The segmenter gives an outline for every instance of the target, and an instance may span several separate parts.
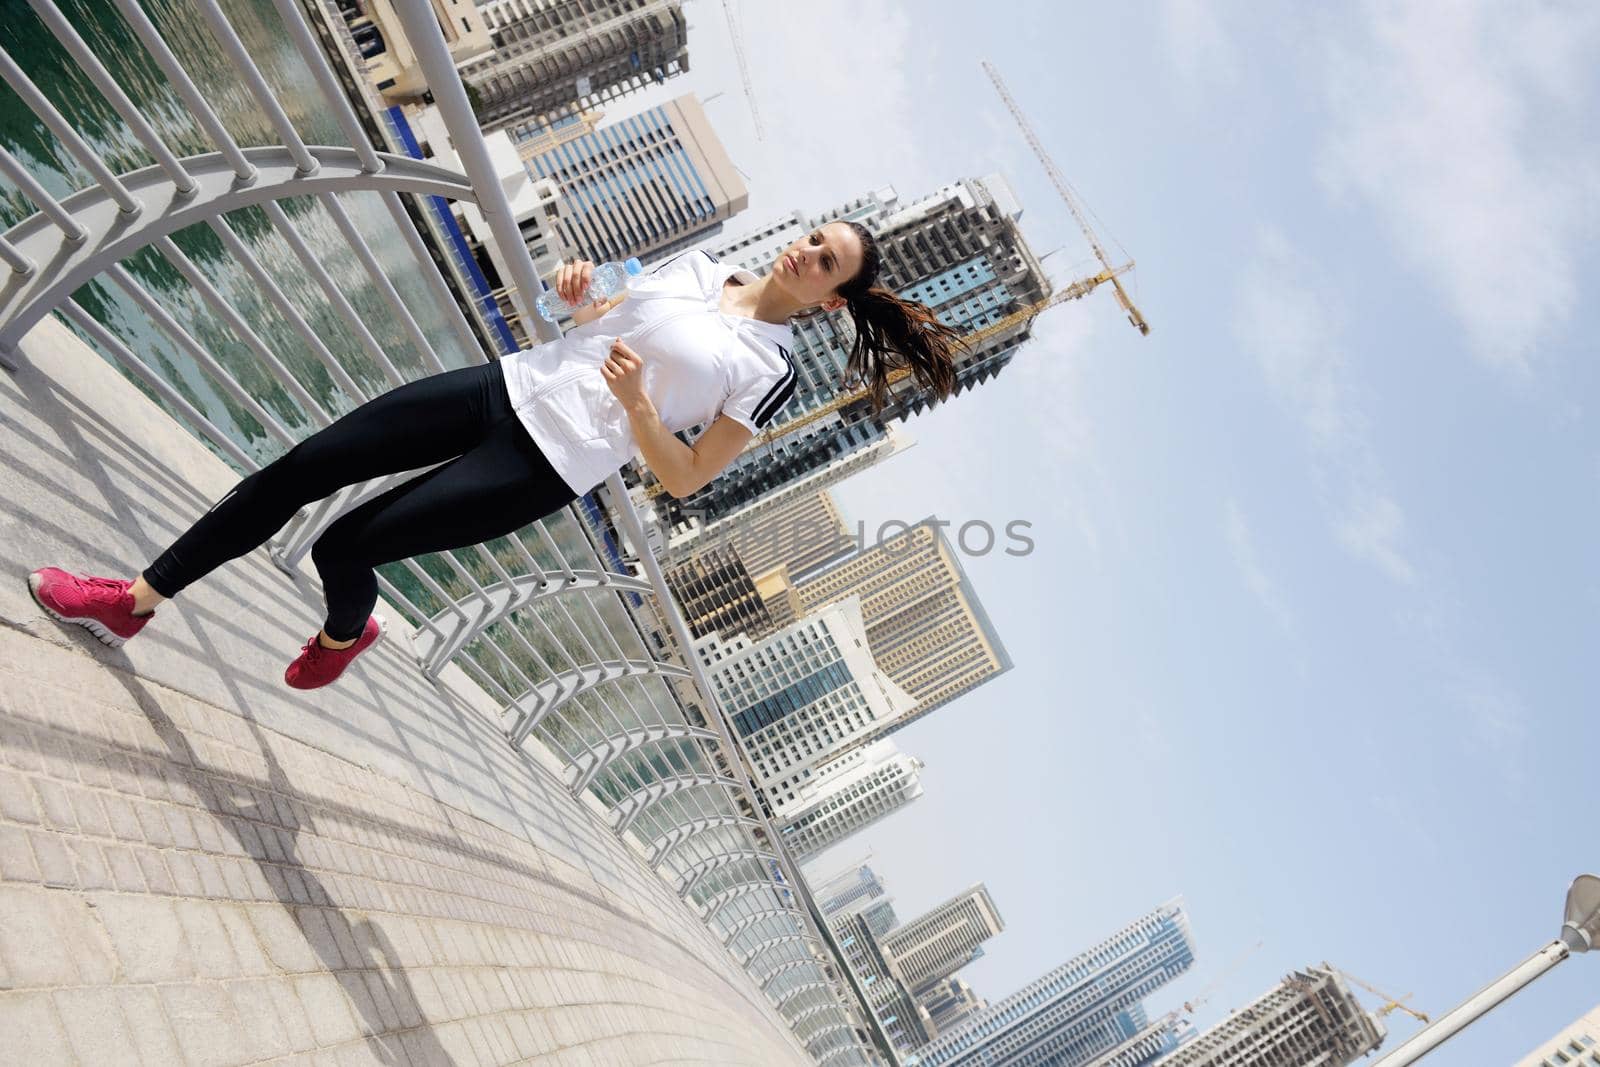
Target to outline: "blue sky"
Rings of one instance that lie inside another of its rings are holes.
[[[1088,271],[1090,254],[977,64],[994,61],[1061,168],[1104,224],[1101,236],[1136,259],[1135,294],[1154,332],[1142,339],[1104,293],[1043,316],[1034,339],[999,379],[907,425],[918,446],[838,492],[849,519],[1030,520],[1035,552],[964,560],[1017,665],[1011,673],[895,736],[925,763],[923,798],[817,863],[824,871],[870,848],[904,918],[984,881],[1008,926],[964,976],[997,1000],[1165,898],[1186,895],[1199,952],[1196,970],[1149,1002],[1159,1012],[1223,978],[1195,1020],[1204,1027],[1303,965],[1325,959],[1437,1015],[1554,937],[1568,880],[1600,864],[1581,817],[1594,810],[1596,611],[1600,604],[1600,437],[1588,408],[1596,394],[1596,241],[1600,206],[1600,7],[1582,3],[1267,5],[1010,3],[987,25],[969,4],[822,1],[740,7],[766,139],[754,140],[718,4],[690,2],[691,73],[612,107],[613,118],[674,94],[727,92],[707,109],[752,189],[741,231],[794,206],[813,211],[889,182],[910,198],[958,175],[1005,172],[1024,202],[1023,230],[1059,286]],[[1571,960],[1433,1057],[1444,1064],[1506,1064],[1600,1000],[1600,960]],[[1400,1037],[1415,1025],[1397,1012],[1387,1020]]]

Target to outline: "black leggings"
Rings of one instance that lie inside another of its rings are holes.
[[[570,503],[577,496],[549,464],[514,413],[498,361],[413,380],[371,400],[298,444],[283,456],[242,480],[142,573],[157,593],[170,598],[216,567],[263,544],[302,507],[354,482],[452,460],[390,489],[339,518],[316,541],[311,554],[322,579],[328,612],[323,630],[332,641],[359,637],[378,597],[374,566],[430,552],[475,544],[505,535]]]

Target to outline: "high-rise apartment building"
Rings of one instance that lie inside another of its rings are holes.
[[[808,783],[821,780],[828,757],[880,722],[898,717],[911,707],[911,699],[884,675],[869,652],[858,599],[847,598],[809,615],[761,641],[705,637],[695,647],[710,677],[711,685],[745,753],[755,783],[777,817],[796,811]]]
[[[863,987],[868,1001],[880,1024],[898,1049],[909,1051],[927,1042],[931,1035],[927,1014],[896,974],[890,961],[883,952],[879,938],[874,934],[869,913],[863,911],[842,913],[829,918],[829,927],[847,962]]]
[[[748,192],[696,98],[686,95],[555,144],[543,151],[528,153],[527,166],[535,176],[555,182],[562,192],[552,225],[568,255],[598,263],[637,257],[646,262],[665,257],[701,241],[748,205]]]
[[[461,70],[474,101],[480,123],[487,131],[533,123],[549,116],[581,111],[688,71],[687,24],[678,0],[491,0],[478,5],[494,46],[493,53],[463,64]]]
[[[781,819],[783,839],[796,858],[818,853],[889,815],[922,795],[920,780],[921,761],[898,751],[891,741],[883,741],[855,749],[821,766],[787,802]]]
[[[413,48],[389,0],[335,0],[360,54],[367,78],[385,104],[391,105],[420,98],[428,88]],[[431,4],[452,59],[459,68],[493,54],[493,43],[483,17],[472,0],[432,0]]]
[[[678,545],[676,552],[690,551],[698,544],[726,543],[733,547],[753,575],[781,565],[795,579],[836,560],[856,545],[832,494],[826,488],[778,493],[761,507],[747,509],[734,518],[705,529],[706,536],[687,539]]]
[[[558,268],[564,255],[552,227],[561,191],[554,182],[531,175],[504,131],[484,136],[490,162],[505,194],[514,221],[539,274],[548,276]],[[497,304],[517,343],[524,346],[538,342],[528,323],[522,323],[508,292],[506,279],[511,277],[509,262],[476,204],[457,200],[444,209],[457,215],[473,257],[492,289]],[[408,105],[402,111],[423,157],[458,170],[462,167],[437,106]],[[435,198],[442,207],[445,203],[442,198]]]
[[[740,556],[731,546],[709,546],[684,561],[664,567],[663,572],[666,583],[695,639],[716,635],[726,639],[738,635],[753,641],[761,640],[792,619],[776,625],[770,609]]]
[[[823,915],[830,916],[848,910],[855,911],[868,902],[885,895],[886,890],[880,877],[863,861],[848,866],[837,874],[812,886],[812,895]]]
[[[936,984],[918,997],[918,1002],[928,1014],[930,1024],[929,1029],[936,1035],[948,1033],[977,1013],[985,1009],[988,1005],[985,999],[977,994],[965,980],[959,977],[950,977]]]
[[[1179,899],[1150,912],[1091,949],[1075,957],[917,1050],[923,1067],[1078,1067],[1123,1045],[1149,1026],[1141,999],[1193,966],[1194,952],[1187,914]]]
[[[879,666],[916,701],[913,711],[873,731],[866,740],[881,738],[1014,666],[952,546],[932,517],[795,584],[805,610],[811,612],[844,596],[860,597],[869,647]]]
[[[986,888],[980,883],[880,937],[884,951],[891,959],[899,977],[914,994],[922,994],[980,955],[982,943],[1002,931],[1004,924]]]
[[[1600,1067],[1600,1007],[1596,1007],[1584,1015],[1516,1063],[1513,1067]]]
[[[1161,1058],[1176,1048],[1193,1033],[1192,1027],[1179,1013],[1173,1012],[1153,1021],[1148,1020],[1119,1046],[1089,1061],[1088,1067],[1154,1067],[1161,1062]]]
[[[1341,974],[1328,966],[1311,967],[1290,974],[1279,985],[1158,1061],[1161,1067],[1239,1067],[1345,1067],[1380,1045],[1387,1033],[1381,1021],[1361,1007]]]

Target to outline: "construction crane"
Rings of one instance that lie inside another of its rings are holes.
[[[1332,966],[1325,961],[1323,967],[1335,971],[1351,982],[1357,985],[1383,1000],[1384,1004],[1375,1011],[1376,1016],[1383,1017],[1398,1009],[1411,1016],[1424,1025],[1428,1024],[1430,1019],[1427,1014],[1413,1009],[1403,1002],[1413,996],[1410,992],[1400,997],[1393,997],[1343,970]]]
[[[1102,267],[1111,271],[1112,266],[1098,238],[1090,225],[1077,197],[1035,134],[1022,111],[1010,94],[996,68],[985,59],[981,64],[1038,159],[1088,241]],[[1127,312],[1129,320],[1143,335],[1148,335],[1151,329],[1114,275],[1111,280],[1118,303]],[[1119,274],[1134,266],[1131,261],[1114,273]]]
[[[1201,991],[1194,999],[1183,1004],[1183,1011],[1192,1017],[1195,1011],[1206,1003],[1221,984],[1234,975],[1247,959],[1264,946],[1264,941],[1258,940],[1256,943],[1236,956],[1215,979],[1205,987]]]
[[[734,8],[733,0],[723,0],[723,6],[728,27],[731,45],[744,91],[749,107],[755,135],[758,141],[764,141],[764,132],[757,106],[743,40],[742,25]]]

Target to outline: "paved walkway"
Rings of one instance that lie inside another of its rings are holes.
[[[38,565],[130,577],[235,482],[233,472],[62,327],[49,319],[24,341],[22,370],[0,377],[0,803],[0,1062],[34,1065],[435,1064],[806,1064],[811,1060],[751,980],[683,903],[609,829],[597,804],[572,799],[548,763],[510,751],[492,721],[494,708],[455,667],[435,687],[413,667],[406,623],[390,611],[390,635],[333,686],[303,694],[282,685],[282,670],[321,620],[321,593],[310,569],[291,577],[259,551],[225,566],[166,606],[138,638],[116,651],[43,615],[29,597],[24,576]]]

